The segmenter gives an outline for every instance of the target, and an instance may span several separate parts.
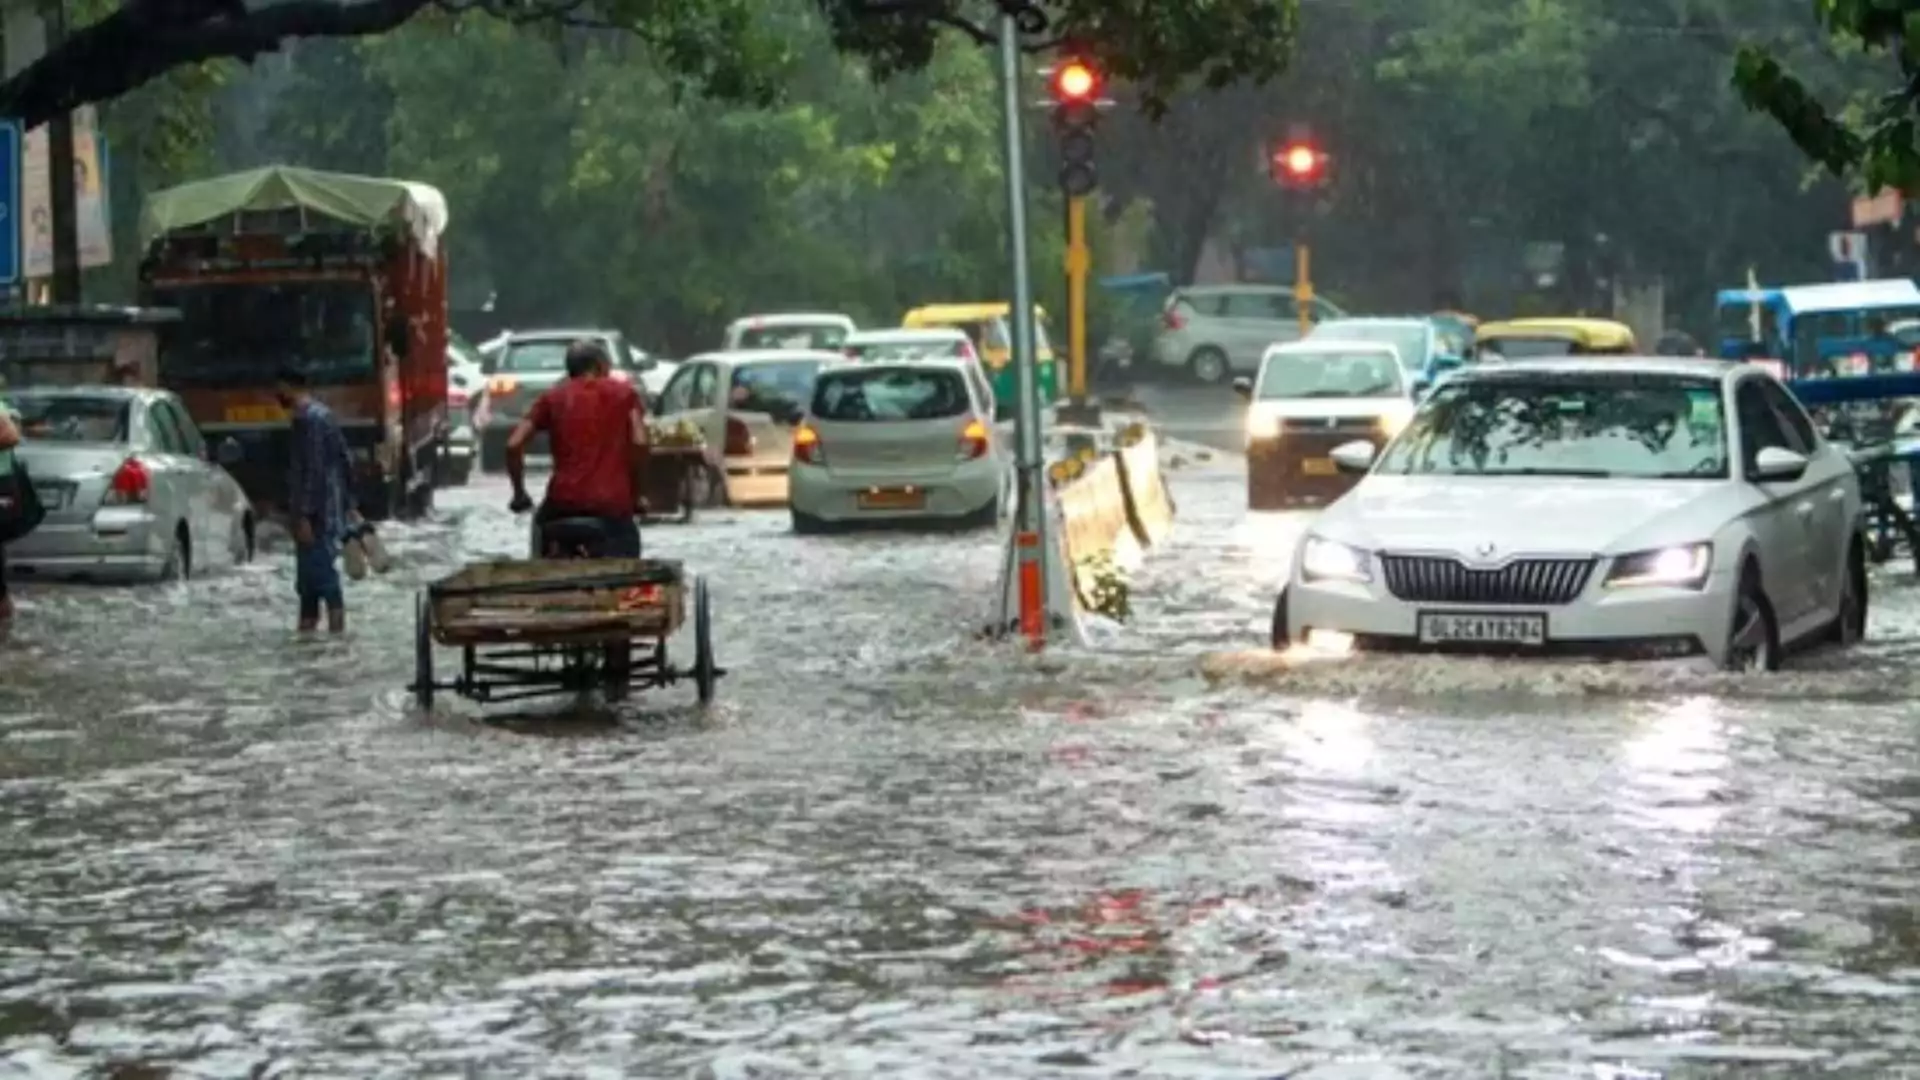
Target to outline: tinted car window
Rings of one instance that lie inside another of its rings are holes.
[[[1785,422],[1798,444],[1795,448],[1804,453],[1811,453],[1817,444],[1815,430],[1805,411],[1795,399],[1775,382],[1760,380],[1755,383],[1760,387],[1762,394]]]
[[[929,420],[959,417],[971,411],[970,397],[964,378],[956,371],[940,368],[890,368],[837,371],[819,378],[814,391],[811,412],[820,419],[835,422],[889,422]]]
[[[1739,417],[1742,460],[1749,469],[1753,466],[1761,450],[1771,448],[1796,450],[1784,421],[1779,418],[1757,384],[1750,380],[1741,384],[1736,392],[1736,409]]]
[[[788,361],[770,361],[740,365],[734,368],[731,381],[730,399],[732,407],[752,411],[777,411],[783,409],[803,409],[813,393],[815,377],[823,363],[819,360],[792,360]]]
[[[1727,425],[1718,381],[1627,374],[1528,374],[1448,380],[1440,384],[1382,458],[1376,472],[1406,475],[1553,475],[1602,478],[1725,478],[1728,474]]]
[[[572,342],[560,340],[543,340],[509,344],[496,369],[503,372],[537,373],[564,372],[566,354]]]
[[[739,349],[837,349],[847,338],[848,332],[838,324],[820,325],[803,325],[792,325],[749,327],[741,333],[738,342]]]

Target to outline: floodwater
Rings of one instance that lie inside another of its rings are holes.
[[[1556,665],[1390,659],[1295,663],[1256,650],[1299,516],[1246,516],[1241,475],[1229,456],[1173,472],[1183,531],[1135,580],[1136,623],[1102,633],[1099,653],[1032,658],[972,640],[990,607],[999,552],[988,538],[794,538],[779,514],[720,514],[648,534],[654,548],[711,576],[723,681],[718,705],[702,713],[683,685],[620,706],[507,707],[504,724],[451,702],[422,717],[410,705],[412,590],[464,561],[521,546],[497,482],[447,495],[438,521],[390,536],[402,563],[389,577],[350,586],[354,626],[342,641],[294,636],[287,557],[171,589],[26,588],[19,622],[0,654],[0,1075],[75,1077],[137,1064],[183,1076],[1376,1077],[1920,1076],[1920,723],[1908,661],[1920,653],[1920,592],[1903,572],[1882,580],[1870,646],[1774,677],[1730,681],[1688,665]]]

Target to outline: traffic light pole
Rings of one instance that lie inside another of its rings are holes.
[[[1066,201],[1067,217],[1067,244],[1065,262],[1068,290],[1070,384],[1070,401],[1061,411],[1060,421],[1074,424],[1096,426],[1101,422],[1098,408],[1088,400],[1087,281],[1092,264],[1086,240],[1086,196],[1069,195]]]
[[[1011,5],[1002,4],[998,22],[1005,144],[1005,169],[1013,279],[1013,361],[1017,378],[1018,410],[1016,429],[1018,446],[1016,546],[1020,629],[1036,651],[1046,644],[1051,614],[1047,607],[1051,584],[1047,580],[1048,525],[1045,500],[1040,401],[1035,348],[1036,334],[1030,262],[1020,97],[1020,30]]]
[[[1296,263],[1294,293],[1300,332],[1303,338],[1312,330],[1312,304],[1314,293],[1310,273],[1310,248],[1304,237],[1295,243]]]

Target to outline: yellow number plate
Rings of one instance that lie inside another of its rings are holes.
[[[875,510],[903,510],[923,508],[926,502],[926,496],[924,492],[913,489],[879,489],[860,493],[858,503],[862,509]]]
[[[1313,476],[1331,476],[1338,474],[1338,469],[1334,461],[1330,458],[1312,458],[1303,460],[1301,467],[1303,474]]]
[[[286,422],[287,413],[277,405],[232,406],[225,410],[224,417],[228,423],[248,423],[266,424]]]

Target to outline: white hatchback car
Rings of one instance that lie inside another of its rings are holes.
[[[993,427],[990,393],[977,365],[961,360],[920,360],[841,367],[820,372],[807,417],[795,430],[788,488],[794,531],[816,534],[852,524],[941,525],[981,529],[997,525],[1011,489],[1011,469]]]
[[[1275,648],[1326,638],[1337,646],[1516,652],[1704,654],[1728,670],[1772,670],[1792,646],[1823,640],[1850,645],[1865,632],[1867,589],[1862,500],[1850,459],[1818,435],[1804,410],[1776,380],[1753,364],[1613,357],[1520,361],[1462,369],[1437,385],[1402,433],[1377,455],[1370,444],[1355,441],[1333,451],[1337,463],[1366,477],[1309,525],[1273,613]]]

